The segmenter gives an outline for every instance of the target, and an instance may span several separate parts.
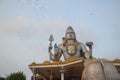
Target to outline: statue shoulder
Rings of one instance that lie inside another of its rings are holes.
[[[86,47],[84,43],[80,42],[79,43],[77,46],[78,48],[83,50],[86,51]]]
[[[81,46],[85,46],[85,44],[81,42],[78,42],[78,45]]]

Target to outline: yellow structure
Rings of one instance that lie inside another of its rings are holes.
[[[64,80],[64,79],[66,80],[81,80],[82,76],[84,73],[82,73],[84,69],[85,68],[83,64],[84,60],[83,58],[72,58],[66,61],[55,61],[53,62],[45,61],[42,63],[37,63],[33,62],[33,63],[29,65],[29,67],[33,73],[32,80]],[[119,74],[120,77],[120,60],[118,59],[115,60],[110,62],[113,62]],[[63,79],[61,78],[65,78]]]
[[[65,80],[61,78],[67,78],[65,79],[70,80],[72,78],[76,79],[80,79],[82,75],[83,67],[83,60],[84,62],[83,58],[70,58],[69,60],[65,61],[55,61],[53,62],[45,61],[42,63],[38,64],[34,62],[33,63],[29,65],[29,67],[34,74],[34,80],[41,80],[40,77],[38,78],[37,76],[39,75],[43,77],[41,77],[42,79],[53,80]]]

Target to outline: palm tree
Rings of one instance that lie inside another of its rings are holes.
[[[24,72],[17,72],[15,73],[16,72],[12,73],[11,74],[7,76],[6,80],[26,80],[26,78],[25,74],[22,73]]]

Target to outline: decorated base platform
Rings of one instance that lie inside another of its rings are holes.
[[[49,80],[61,80],[61,78],[64,78],[64,80],[71,80],[73,79],[80,80],[81,78],[82,73],[83,69],[83,58],[72,58],[66,61],[60,61],[56,62],[58,61],[52,62],[46,61],[40,64],[36,64],[34,61],[33,63],[29,65],[29,67],[32,71],[34,74],[34,78],[39,78],[38,80],[42,78]],[[40,76],[42,77],[39,77]]]

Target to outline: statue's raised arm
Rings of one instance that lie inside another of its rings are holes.
[[[88,58],[92,58],[92,50],[93,42],[86,42],[86,47],[87,45],[89,49],[88,53],[86,53],[85,57]]]
[[[50,35],[49,42],[50,40],[50,43],[48,47],[49,59],[50,62],[51,60],[54,61],[59,61],[59,60],[61,56],[61,51],[55,42],[54,49],[54,55],[52,52],[53,47],[52,44],[53,39],[54,41],[53,35]]]
[[[49,62],[51,60],[53,60],[53,56],[52,51],[53,48],[52,43],[54,41],[53,34],[52,36],[51,34],[49,39],[50,43],[48,47],[49,58]]]

